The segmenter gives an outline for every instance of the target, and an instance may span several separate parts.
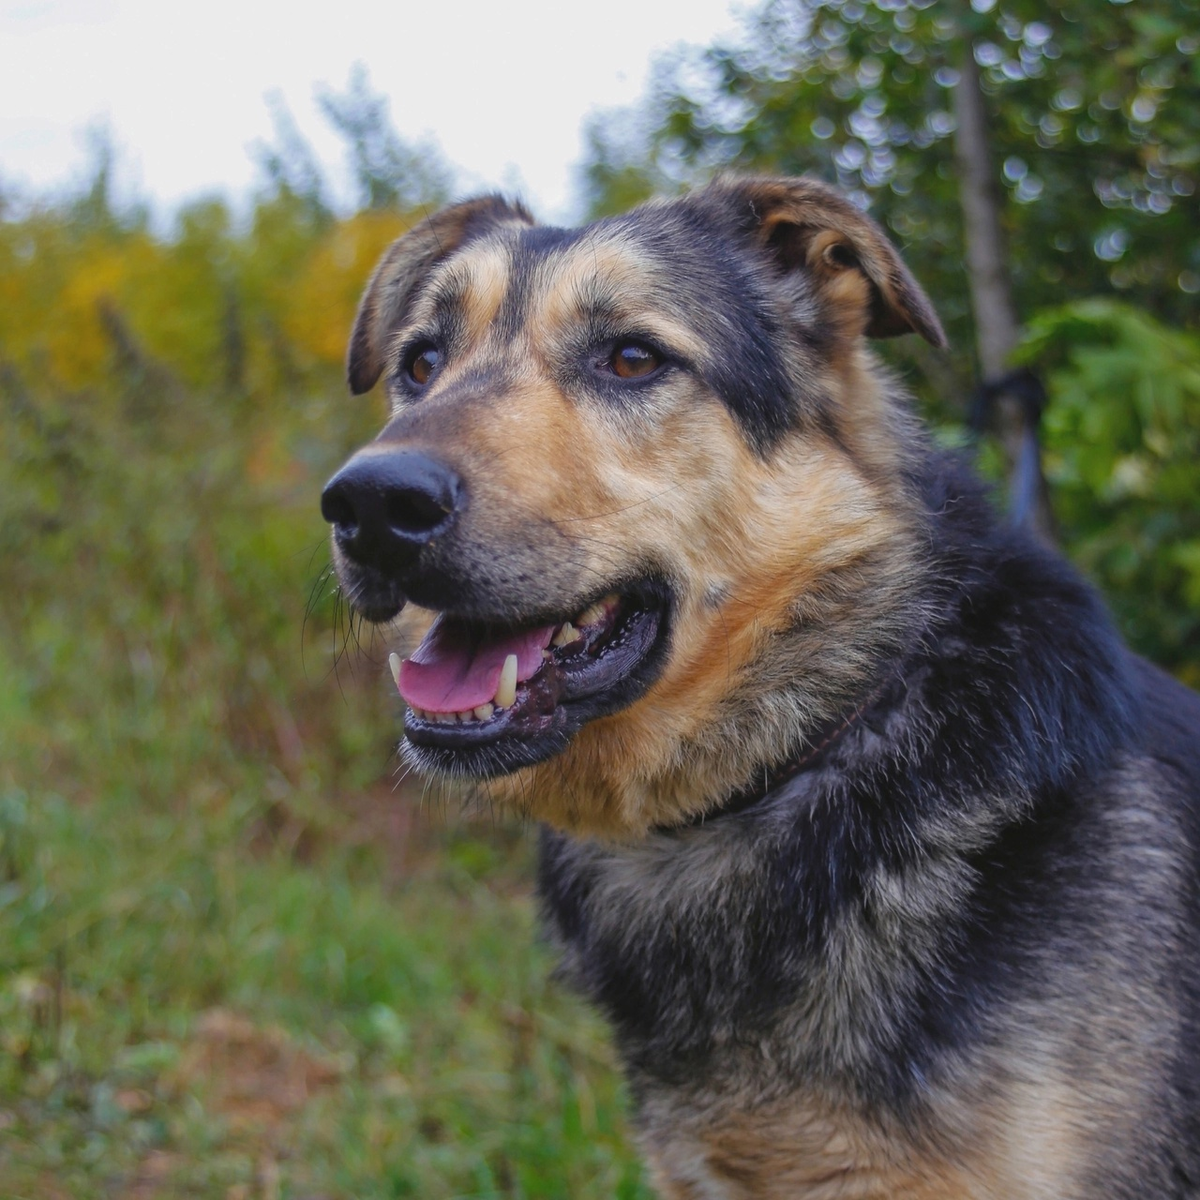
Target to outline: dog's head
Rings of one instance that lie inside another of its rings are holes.
[[[322,498],[342,587],[366,619],[388,622],[409,602],[434,621],[400,672],[409,755],[422,771],[480,779],[491,792],[563,827],[626,835],[702,810],[788,751],[859,688],[896,637],[914,526],[901,469],[908,425],[864,339],[914,331],[939,347],[945,341],[933,308],[880,230],[840,195],[816,181],[735,178],[577,230],[537,227],[524,209],[490,196],[450,207],[395,242],[368,283],[347,358],[351,388],[360,394],[384,377],[392,418],[330,481]]]

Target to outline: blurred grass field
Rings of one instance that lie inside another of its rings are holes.
[[[284,192],[265,200],[241,229],[219,203],[188,209],[168,238],[92,199],[13,214],[0,224],[0,1116],[0,1197],[48,1200],[64,1197],[645,1197],[611,1053],[599,1021],[549,979],[552,956],[537,940],[530,830],[396,784],[397,715],[380,644],[350,625],[333,592],[317,499],[324,479],[380,418],[376,406],[347,399],[339,362],[358,290],[378,252],[412,217],[366,213],[340,222]]]
[[[264,834],[254,798],[192,795],[193,811],[130,814],[138,799],[111,795],[82,806],[50,793],[8,789],[3,802],[4,872],[0,934],[3,938],[0,1193],[8,1197],[143,1197],[646,1196],[630,1153],[609,1052],[597,1025],[547,980],[547,956],[535,944],[525,836],[513,828],[422,829],[395,817],[396,798],[384,789],[381,814],[339,824],[339,837],[297,859],[304,829]]]

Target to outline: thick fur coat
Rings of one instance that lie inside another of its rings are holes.
[[[331,480],[323,499],[343,588],[365,616],[394,626],[412,653],[394,669],[408,708],[405,751],[418,770],[463,779],[545,824],[538,886],[567,974],[611,1019],[654,1179],[665,1197],[1040,1200],[1200,1196],[1200,863],[1200,699],[1123,648],[1094,592],[1057,556],[998,518],[967,471],[932,448],[866,339],[912,333],[945,344],[933,307],[877,227],[833,191],[814,181],[735,178],[577,230],[540,229],[523,209],[490,196],[448,209],[395,243],[369,284],[350,345],[349,373],[356,392],[384,377],[392,412],[384,431]]]

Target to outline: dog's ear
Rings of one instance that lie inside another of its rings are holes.
[[[511,203],[496,195],[486,195],[454,204],[423,220],[390,245],[377,266],[360,301],[347,352],[347,376],[352,393],[362,394],[373,387],[382,372],[389,335],[400,326],[429,268],[476,237],[505,224],[534,225],[533,218],[522,205]]]
[[[816,279],[824,297],[852,331],[874,337],[890,337],[913,331],[938,348],[946,348],[947,341],[934,307],[879,226],[834,189],[812,178],[747,178],[729,177],[710,186],[728,203],[733,204],[741,228],[765,248],[782,274],[805,269]]]

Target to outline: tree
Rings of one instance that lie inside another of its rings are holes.
[[[726,166],[817,174],[836,182],[887,224],[933,294],[955,344],[970,345],[970,312],[956,162],[953,90],[961,75],[964,40],[971,41],[987,106],[993,159],[1001,166],[1006,199],[1004,218],[1017,310],[1025,314],[1069,296],[1116,292],[1172,324],[1195,324],[1200,285],[1200,42],[1192,0],[1038,0],[975,0],[973,7],[920,0],[772,0],[752,20],[741,43],[685,52],[661,65],[641,114],[603,117],[592,127],[584,180],[593,211],[607,211],[653,189],[678,187]],[[966,385],[965,361],[956,370],[958,387]]]
[[[274,131],[273,142],[257,142],[250,150],[266,180],[268,196],[286,202],[293,201],[315,227],[326,225],[332,216],[327,183],[321,166],[310,144],[300,131],[280,92],[272,92],[266,98]]]
[[[1200,445],[1200,336],[1167,328],[1130,306],[1108,299],[1088,299],[1041,311],[1031,319],[1017,357],[1043,371],[1052,398],[1043,423],[1043,441],[1061,534],[1072,555],[1105,590],[1126,636],[1146,654],[1172,667],[1187,683],[1200,688]]]

